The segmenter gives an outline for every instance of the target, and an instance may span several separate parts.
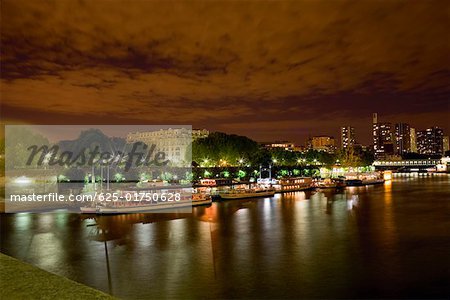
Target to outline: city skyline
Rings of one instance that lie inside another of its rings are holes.
[[[368,147],[373,146],[373,136],[372,131],[369,132],[370,136],[370,140],[366,143],[361,143],[359,139],[360,135],[353,125],[343,125],[338,128],[339,134],[335,136],[330,134],[314,134],[314,132],[308,133],[305,139],[301,140],[295,138],[290,140],[279,136],[271,140],[257,140],[252,138],[252,136],[242,135],[252,139],[261,144],[270,143],[292,143],[292,145],[302,147],[308,148],[312,138],[329,137],[333,139],[337,149],[348,148],[343,146],[342,141],[342,128],[351,128],[352,130],[351,136],[352,140],[349,144],[366,146]],[[110,125],[103,125],[87,124],[83,125],[73,124],[73,130],[64,129],[64,132],[53,132],[50,137],[51,141],[69,139],[74,139],[78,137],[80,129],[89,129],[89,126],[102,128],[108,134],[115,137],[126,138],[131,132],[129,128],[135,128],[140,125],[126,125],[122,126]],[[388,122],[391,126],[390,130],[393,136],[394,149],[397,147],[396,142],[398,142],[396,137],[397,131],[397,125],[401,124],[410,126],[415,141],[416,137],[416,132],[425,131],[431,128],[436,127],[442,129],[442,127],[436,126],[429,126],[425,128],[416,128],[413,124],[404,122],[394,123],[389,120],[380,123],[388,124]],[[181,128],[188,125],[175,124],[171,125],[166,124],[162,125],[150,125],[140,124],[144,130],[147,126],[159,126],[167,129],[172,128]],[[216,132],[208,128],[193,128],[191,129],[206,130],[209,132]],[[0,137],[4,137],[3,127],[0,130]],[[243,134],[232,132],[224,132],[224,133],[241,135]],[[447,132],[443,130],[444,138],[448,136]],[[414,147],[410,152],[419,152]],[[14,122],[7,125],[17,125]],[[48,125],[41,125],[44,128]],[[370,125],[374,124],[372,118],[372,122]],[[410,146],[415,147],[415,144]],[[407,151],[402,151],[406,153]],[[216,131],[220,132],[224,131]]]
[[[194,127],[248,136],[256,141],[289,140],[301,145],[311,135],[330,135],[339,138],[341,125],[355,127],[357,142],[368,145],[371,140],[371,113],[378,112],[381,119],[394,123],[408,123],[419,130],[439,125],[447,134],[450,129],[448,120],[450,91],[448,84],[449,72],[445,1],[373,2],[356,3],[344,1],[286,2],[239,2],[227,3],[133,2],[125,6],[120,1],[98,2],[44,2],[4,1],[2,5],[2,122],[9,124],[190,124]]]

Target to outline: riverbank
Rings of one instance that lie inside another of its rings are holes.
[[[76,282],[68,279],[48,272],[6,255],[0,253],[0,298],[3,299],[116,299],[107,294]]]

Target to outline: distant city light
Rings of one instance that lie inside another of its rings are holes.
[[[27,185],[33,182],[32,181],[30,178],[29,178],[25,176],[21,176],[17,178],[13,181],[17,184],[22,185]]]

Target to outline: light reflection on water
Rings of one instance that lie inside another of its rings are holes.
[[[450,196],[449,177],[401,179],[380,186],[354,187],[339,191],[330,190],[289,193],[269,198],[214,203],[209,207],[195,207],[192,214],[142,214],[90,217],[66,213],[1,215],[1,251],[45,269],[124,298],[151,298],[171,297],[182,298],[251,297],[255,298],[344,297],[443,297],[448,295],[448,253],[450,246],[448,208]]]

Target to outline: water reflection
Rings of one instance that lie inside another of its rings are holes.
[[[50,271],[89,285],[122,298],[192,298],[243,297],[264,298],[335,297],[358,298],[370,296],[381,297],[431,297],[445,294],[448,275],[445,265],[450,244],[447,229],[450,225],[444,209],[448,206],[449,178],[445,177],[412,182],[400,180],[389,185],[351,188],[340,191],[329,190],[289,193],[269,198],[214,203],[208,207],[195,207],[192,214],[134,214],[110,216],[83,216],[65,213],[1,215],[1,251]]]

